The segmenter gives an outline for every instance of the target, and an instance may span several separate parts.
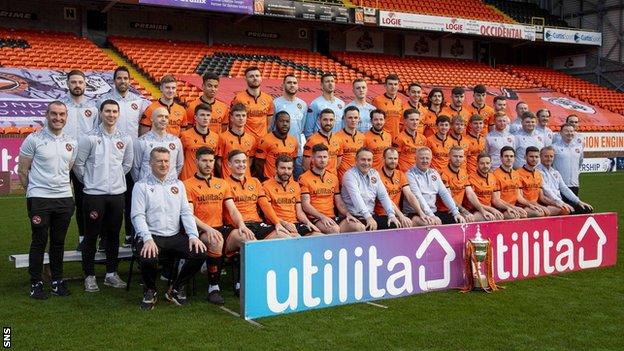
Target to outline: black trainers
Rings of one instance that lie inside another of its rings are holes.
[[[145,290],[143,300],[141,301],[140,306],[141,310],[148,311],[153,309],[156,303],[157,299],[157,294],[155,290]]]
[[[224,305],[224,298],[221,296],[220,291],[221,290],[214,290],[208,294],[207,300],[211,303],[217,305]]]
[[[34,299],[40,300],[44,300],[48,298],[48,294],[44,291],[43,287],[43,283],[44,282],[40,281],[39,282],[32,284],[31,283],[30,293],[30,297]]]
[[[185,294],[178,291],[172,288],[171,288],[166,292],[165,296],[167,300],[175,304],[175,305],[182,306],[186,305],[188,302]]]
[[[106,240],[104,238],[100,238],[98,247],[97,251],[100,252],[105,252],[106,248]]]
[[[63,297],[71,295],[71,294],[67,287],[65,282],[61,280],[62,281],[53,281],[51,284],[51,293],[54,295]]]

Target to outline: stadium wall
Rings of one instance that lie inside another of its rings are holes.
[[[184,11],[182,15],[172,15],[171,11],[177,11],[169,9],[166,11],[161,9],[153,10],[144,7],[140,9],[118,9],[114,8],[110,10],[107,17],[108,23],[108,35],[114,35],[161,39],[184,40],[207,42],[208,38],[208,21],[205,16],[197,15],[192,15],[189,11]]]
[[[49,30],[74,33],[81,36],[82,23],[83,19],[81,8],[74,3],[55,3],[40,1],[36,2],[28,1],[0,0],[0,26],[5,28],[26,29]],[[75,19],[65,19],[65,7],[74,8]]]

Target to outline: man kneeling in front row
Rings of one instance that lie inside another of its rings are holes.
[[[133,190],[131,216],[138,240],[137,250],[140,254],[139,258],[141,273],[144,285],[144,297],[141,303],[142,310],[151,310],[155,306],[157,294],[156,289],[156,281],[159,257],[165,256],[170,258],[185,259],[176,278],[172,283],[165,295],[166,299],[177,305],[183,305],[187,303],[186,297],[179,293],[180,287],[185,285],[191,277],[199,271],[206,258],[206,247],[199,238],[194,216],[189,206],[184,185],[181,181],[173,177],[168,177],[170,165],[170,153],[168,149],[163,147],[155,147],[150,153],[150,162],[151,172],[147,177],[136,183]],[[184,228],[180,228],[180,222]]]

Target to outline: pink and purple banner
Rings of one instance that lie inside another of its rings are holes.
[[[17,169],[18,165],[19,150],[24,138],[16,137],[10,137],[6,138],[0,138],[0,172],[9,172],[11,181],[17,181],[18,179]]]
[[[191,0],[193,1],[185,0],[139,0],[139,4],[152,5],[171,7],[175,7],[208,11],[253,14],[253,4],[252,0]]]
[[[617,217],[615,213],[600,214],[451,225],[303,238],[247,242],[243,248],[242,316],[249,319],[359,302],[405,296],[431,291],[460,288],[466,284],[464,269],[465,244],[479,230],[485,238],[492,240],[494,277],[498,281],[509,281],[579,270],[615,265],[617,257]]]

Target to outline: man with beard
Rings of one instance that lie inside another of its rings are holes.
[[[354,97],[355,97],[353,101],[346,105],[345,109],[350,106],[354,106],[358,109],[360,117],[357,128],[361,133],[366,133],[371,127],[371,121],[369,117],[372,110],[376,107],[367,102],[367,97],[368,87],[366,81],[362,78],[358,78],[353,81],[352,86]],[[343,123],[343,128],[346,123],[347,122]]]
[[[281,155],[286,155],[295,158],[298,152],[298,144],[296,138],[289,134],[290,124],[290,115],[285,111],[281,111],[275,114],[273,131],[260,140],[257,145],[255,153],[255,157],[253,165],[255,176],[261,181],[275,177],[276,171],[276,160]]]
[[[521,101],[516,104],[516,117],[512,123],[510,123],[509,128],[509,132],[513,134],[517,133],[518,131],[522,129],[522,117],[526,112],[530,112],[529,107],[527,103],[523,101]]]
[[[518,174],[520,178],[523,197],[530,203],[537,206],[545,216],[553,216],[561,214],[569,214],[569,209],[565,206],[557,206],[554,200],[546,196],[542,189],[543,183],[542,172],[536,168],[540,160],[540,151],[537,147],[531,146],[526,149],[525,158],[525,163],[522,167],[518,169]]]
[[[566,123],[561,127],[558,140],[553,145],[555,152],[553,167],[559,171],[564,182],[576,196],[578,196],[580,184],[579,180],[580,168],[583,162],[583,156],[584,148],[582,142],[577,141],[576,134],[573,124]]]
[[[67,119],[62,131],[67,135],[76,140],[81,136],[88,132],[98,125],[98,109],[95,102],[84,95],[87,83],[85,74],[79,70],[71,70],[67,76],[67,83],[69,94],[60,100],[67,106]],[[76,176],[73,170],[70,170],[70,177],[73,190],[76,209],[76,222],[78,230],[79,240],[77,251],[81,251],[83,246],[84,234],[83,199],[83,191],[84,185]]]
[[[494,206],[493,197],[493,193],[500,190],[496,181],[495,177],[491,172],[491,157],[486,153],[482,153],[477,156],[477,168],[475,172],[476,173],[468,174],[469,179],[468,181],[477,198],[477,199],[485,211],[491,213],[495,220],[501,220],[505,218],[501,212]],[[469,202],[465,204],[466,209],[472,212],[478,211],[472,203]]]
[[[381,180],[387,191],[390,198],[393,203],[397,216],[403,227],[418,226],[441,224],[437,217],[425,215],[421,208],[419,201],[412,192],[409,186],[405,173],[398,169],[399,154],[396,148],[392,147],[388,147],[383,152],[383,166],[377,169]],[[415,212],[411,216],[407,216],[400,211],[401,200],[408,202]],[[379,215],[387,214],[381,204],[378,200],[375,205],[375,213]]]
[[[520,169],[525,163],[524,157],[526,153],[526,149],[531,146],[539,148],[538,150],[545,146],[544,140],[541,133],[536,132],[536,116],[531,112],[527,111],[521,116],[522,120],[522,129],[521,129],[515,133],[515,142],[516,156],[514,164],[514,169]]]
[[[221,306],[224,302],[219,286],[221,271],[222,256],[224,251],[226,255],[230,255],[232,251],[231,243],[244,241],[245,238],[254,238],[253,233],[247,228],[240,213],[236,207],[233,199],[234,195],[228,183],[223,179],[214,177],[213,173],[215,164],[215,152],[207,146],[201,146],[197,150],[193,158],[196,164],[197,172],[184,182],[190,207],[194,214],[196,223],[199,229],[199,237],[208,249],[208,257],[206,261],[206,265],[208,276],[208,301]],[[226,210],[233,226],[224,224],[223,217]],[[184,293],[184,289],[180,288],[180,293]]]
[[[154,109],[162,107],[166,108],[169,113],[169,119],[167,128],[167,132],[177,137],[179,137],[182,130],[186,129],[187,123],[185,109],[174,101],[176,97],[177,87],[177,80],[171,75],[164,75],[160,81],[160,85],[161,97],[155,101],[151,103],[145,111],[143,116],[140,122],[139,135],[143,135],[149,131],[151,127],[151,116]]]
[[[299,90],[298,81],[295,75],[289,74],[283,78],[283,95],[273,100],[274,111],[286,111],[290,117],[290,128],[288,134],[294,136],[299,146],[297,157],[295,161],[294,171],[293,175],[296,181],[303,172],[302,166],[303,152],[303,146],[305,143],[305,139],[302,139],[306,113],[307,113],[307,102],[296,96]]]
[[[536,113],[537,121],[536,131],[541,135],[545,145],[546,146],[552,145],[554,138],[554,134],[552,130],[548,126],[551,115],[551,112],[547,109],[539,109]]]
[[[262,75],[258,67],[252,66],[246,69],[244,73],[247,86],[246,90],[238,92],[235,96],[230,105],[242,104],[246,107],[247,119],[245,126],[245,131],[251,134],[256,140],[260,140],[267,134],[271,119],[274,113],[272,97],[268,94],[261,91]]]
[[[441,113],[443,106],[444,108],[445,102],[443,91],[439,88],[432,88],[428,94],[428,98],[427,109],[425,114],[421,116],[421,123],[424,129],[423,133],[423,137],[428,138],[436,133],[436,122],[438,117]]]
[[[342,125],[343,110],[346,104],[340,99],[334,95],[336,82],[335,81],[335,77],[333,73],[326,73],[321,76],[321,85],[322,95],[313,100],[310,104],[307,112],[304,129],[304,134],[307,139],[322,128],[319,122],[319,116],[321,112],[328,109],[333,112],[335,120],[331,132],[335,133],[339,131]]]
[[[321,111],[318,117],[321,129],[309,137],[304,147],[304,152],[303,169],[307,171],[307,170],[311,169],[312,148],[317,144],[325,144],[328,148],[329,154],[329,158],[327,166],[327,170],[337,175],[337,167],[340,162],[342,155],[342,147],[332,131],[334,126],[335,120],[334,110],[326,109]]]
[[[134,93],[129,90],[131,78],[128,68],[124,66],[120,66],[115,69],[113,76],[114,82],[114,90],[100,97],[98,105],[107,100],[115,100],[119,105],[119,117],[116,125],[119,130],[124,132],[132,138],[136,148],[139,128],[139,121],[150,102],[141,96]],[[132,192],[134,184],[134,180],[130,172],[126,173],[126,185],[127,189],[125,193],[124,216],[125,239],[124,246],[127,247],[131,245],[134,235],[134,228],[132,224],[130,215],[132,199]]]
[[[219,77],[216,73],[208,72],[201,77],[203,82],[202,87],[203,94],[189,103],[186,109],[186,119],[187,125],[193,125],[195,122],[195,109],[198,105],[203,104],[210,106],[210,110],[211,112],[208,127],[214,133],[219,134],[227,129],[228,116],[229,116],[228,106],[223,102],[216,98],[219,84]]]
[[[384,131],[391,134],[393,137],[399,135],[401,121],[404,110],[404,104],[398,93],[400,80],[396,74],[389,74],[385,80],[385,93],[377,96],[373,99],[372,104],[378,109],[384,111],[386,119],[386,122],[384,126]]]
[[[360,232],[365,230],[364,225],[349,213],[340,195],[340,184],[335,173],[327,170],[329,158],[329,148],[324,144],[320,143],[313,146],[310,151],[310,170],[303,173],[299,180],[302,196],[302,208],[309,218],[323,234],[334,234],[348,232]],[[336,208],[339,212],[336,216]]]
[[[274,176],[263,183],[263,188],[277,216],[281,219],[296,227],[296,233],[289,233],[293,236],[298,236],[321,235],[320,230],[311,222],[303,211],[301,204],[301,190],[299,185],[296,181],[292,179],[293,165],[293,158],[287,155],[279,155],[275,160],[275,167],[276,171]]]
[[[385,114],[382,110],[376,109],[371,112],[369,117],[372,125],[369,131],[366,132],[364,136],[364,146],[373,153],[373,167],[379,169],[383,164],[383,154],[385,149],[392,146],[392,136],[383,130],[385,122]]]

